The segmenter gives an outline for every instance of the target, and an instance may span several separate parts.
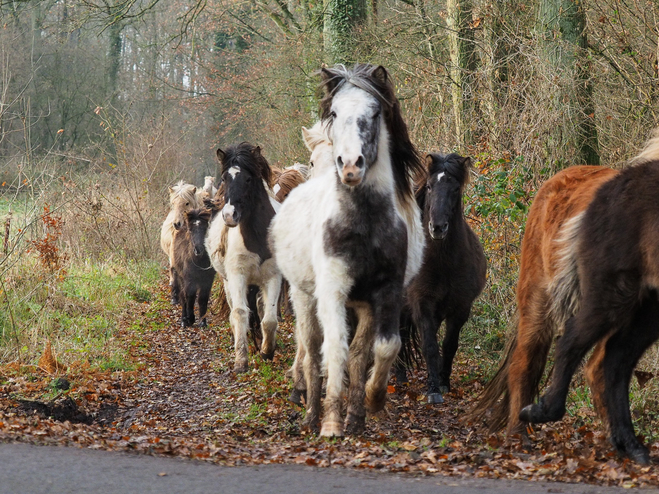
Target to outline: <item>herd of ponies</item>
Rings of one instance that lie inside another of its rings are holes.
[[[301,132],[311,154],[309,163],[281,170],[270,166],[259,147],[245,142],[216,151],[222,169],[218,188],[211,176],[201,188],[181,182],[170,189],[171,210],[162,226],[161,245],[169,259],[172,302],[181,305],[181,325],[193,326],[198,304],[198,324],[203,327],[215,273],[222,279],[235,347],[234,372],[244,372],[249,368],[247,331],[255,324],[261,326],[261,357],[273,359],[281,299],[290,300],[295,315],[296,357],[289,374],[293,380],[290,400],[307,407],[301,427],[327,437],[363,433],[366,415],[384,409],[391,367],[399,380],[405,380],[407,358],[418,340],[427,370],[427,402],[440,404],[450,387],[450,375],[461,329],[467,320],[473,303],[486,285],[486,259],[481,243],[464,218],[463,191],[469,180],[471,159],[457,154],[420,154],[411,141],[389,73],[381,66],[358,64],[350,68],[341,65],[321,70],[320,122]],[[635,436],[629,409],[629,388],[633,369],[647,348],[659,337],[659,132],[629,166],[620,171],[598,166],[573,166],[558,173],[541,186],[528,213],[517,292],[517,319],[499,367],[470,414],[471,420],[513,434],[526,434],[526,424],[561,420],[564,414],[569,383],[590,348],[596,347],[584,369],[597,412],[606,425],[614,448],[642,465],[650,462],[649,450]],[[535,404],[550,348],[558,335],[551,383]],[[437,333],[444,320],[447,327],[440,352]]]

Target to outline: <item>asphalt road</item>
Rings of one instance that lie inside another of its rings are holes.
[[[0,494],[65,493],[155,493],[159,494],[174,493],[195,494],[199,493],[244,494],[325,494],[355,493],[364,494],[410,494],[414,493],[451,494],[547,493],[588,494],[629,493],[629,489],[572,484],[480,479],[463,479],[443,477],[414,478],[393,474],[360,472],[344,469],[327,469],[290,465],[278,465],[234,467],[224,467],[197,461],[61,447],[34,446],[21,444],[0,444]],[[642,493],[659,492],[656,488]]]

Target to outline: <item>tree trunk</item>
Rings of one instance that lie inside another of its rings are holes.
[[[583,2],[579,0],[541,0],[538,17],[543,51],[549,65],[557,75],[568,75],[562,80],[574,80],[574,87],[560,87],[553,96],[553,110],[562,112],[565,116],[565,128],[554,136],[557,145],[562,147],[573,145],[581,162],[594,165],[599,164],[598,139],[594,115],[594,106],[592,98],[592,84],[589,77],[590,69],[586,51],[587,43]]]
[[[356,45],[355,30],[367,20],[367,0],[324,0],[325,11],[323,32],[324,40],[325,57],[330,65],[340,63],[349,64],[355,62],[355,49]]]
[[[474,143],[474,131],[472,123],[474,119],[474,103],[476,59],[475,54],[474,33],[471,26],[473,6],[471,0],[447,0],[447,24],[449,32],[449,44],[451,64],[450,69],[455,126],[458,143],[464,145],[470,145]]]
[[[486,69],[488,89],[484,99],[485,107],[489,124],[489,141],[496,144],[505,149],[510,145],[504,137],[499,124],[500,119],[507,118],[500,113],[507,99],[509,63],[507,59],[511,51],[510,33],[506,32],[504,22],[506,14],[512,15],[513,7],[513,0],[499,0],[488,5],[489,13],[484,24],[484,49],[483,64]]]

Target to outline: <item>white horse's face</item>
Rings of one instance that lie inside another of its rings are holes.
[[[311,169],[312,176],[317,176],[327,169],[332,167],[334,162],[333,151],[333,147],[331,143],[327,141],[325,141],[316,145],[313,150],[310,157],[309,162]]]
[[[382,124],[381,105],[377,99],[365,91],[354,86],[347,86],[339,91],[333,98],[330,115],[332,119],[330,134],[333,145],[333,160],[342,183],[351,187],[359,185],[363,180],[368,169],[377,159],[380,128]]]

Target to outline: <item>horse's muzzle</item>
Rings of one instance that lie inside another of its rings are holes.
[[[364,168],[361,168],[355,165],[343,165],[341,173],[341,179],[342,183],[351,187],[357,186],[362,182],[364,174]]]
[[[233,205],[226,204],[222,211],[222,217],[225,224],[229,227],[234,227],[238,225],[240,219],[240,215]]]

